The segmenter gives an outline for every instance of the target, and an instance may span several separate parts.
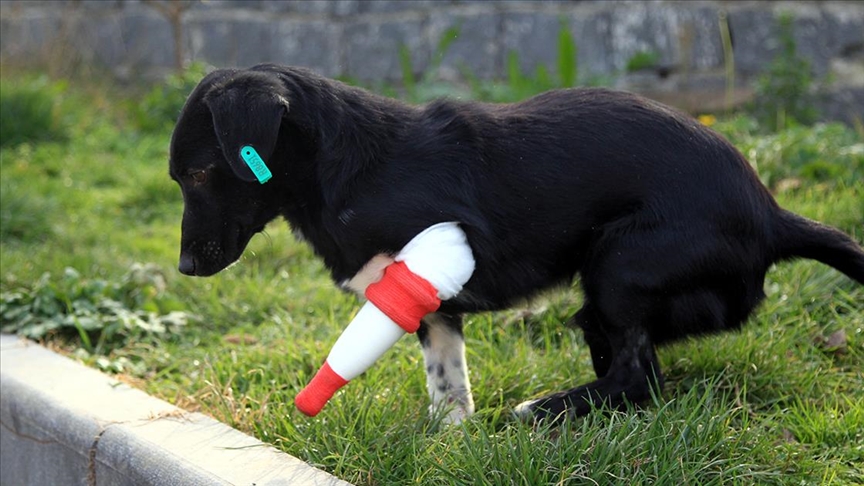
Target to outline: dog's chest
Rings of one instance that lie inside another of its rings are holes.
[[[367,287],[371,284],[380,281],[383,277],[385,268],[394,262],[393,256],[385,254],[377,254],[371,259],[356,273],[351,278],[343,280],[339,282],[340,287],[353,292],[360,296],[364,295]]]

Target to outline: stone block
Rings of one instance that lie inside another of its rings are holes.
[[[74,19],[74,28],[77,32],[73,35],[69,35],[69,45],[74,46],[80,57],[82,62],[96,64],[108,67],[119,65],[129,59],[124,42],[123,21],[121,16],[113,14],[110,10],[106,13],[91,15],[78,15],[67,17],[67,21]]]
[[[5,60],[28,64],[46,62],[51,46],[60,41],[59,36],[62,18],[61,12],[33,11],[18,12],[13,15],[4,15],[1,36],[0,50]]]
[[[359,0],[339,0],[335,1],[331,1],[331,14],[340,17],[354,15],[362,11],[361,10],[364,3]]]
[[[580,80],[585,81],[610,75],[616,70],[612,62],[613,45],[611,40],[612,16],[610,11],[596,11],[580,10],[569,15],[570,28],[577,48],[578,67]]]
[[[456,80],[463,77],[463,70],[468,70],[472,75],[482,79],[494,78],[501,71],[501,50],[497,42],[500,22],[500,16],[494,12],[485,12],[473,14],[452,14],[445,12],[437,12],[430,15],[428,33],[431,43],[432,55],[435,55],[445,33],[453,27],[457,28],[457,34],[443,54],[438,74],[441,79]]]
[[[284,11],[307,15],[311,15],[341,17],[359,13],[364,2],[357,0],[299,0],[297,1],[269,2],[264,2],[264,10]]]
[[[821,9],[814,5],[797,5],[794,10],[784,10],[794,16],[793,36],[796,43],[796,51],[798,55],[808,60],[813,74],[819,77],[823,76],[828,72],[831,59],[838,50],[837,40],[830,31],[837,24],[827,17]]]
[[[272,40],[270,60],[277,63],[295,66],[307,67],[327,76],[336,76],[344,72],[341,57],[342,48],[341,44],[342,32],[341,25],[319,20],[304,20],[286,19],[273,22],[271,33]]]
[[[822,12],[826,22],[827,34],[831,40],[832,49],[831,56],[836,57],[864,59],[864,2],[850,2],[837,4],[833,3],[822,6]]]
[[[286,50],[286,46],[291,47],[291,41],[302,43],[312,42],[324,35],[316,31],[317,24],[311,25],[306,22],[292,22],[303,29],[285,29],[285,22],[278,22],[266,17],[245,15],[241,17],[220,16],[216,17],[206,17],[200,16],[189,19],[186,23],[188,54],[191,60],[199,60],[218,67],[247,67],[266,62],[286,62],[286,57],[290,60],[296,52],[302,54],[302,50]],[[317,58],[308,56],[299,58],[300,63],[305,64],[322,59],[320,52]]]
[[[838,120],[853,126],[857,123],[861,123],[862,119],[861,113],[864,113],[864,86],[860,86],[842,87],[831,91],[824,96],[820,96],[817,102],[817,107],[821,120]]]
[[[864,56],[860,58],[839,57],[832,59],[829,74],[831,81],[831,86],[836,87],[864,87]]]
[[[78,0],[77,5],[84,8],[91,10],[108,10],[122,8],[126,2],[126,0]]]
[[[233,65],[241,67],[247,67],[262,63],[273,62],[275,55],[274,45],[275,39],[274,31],[276,26],[267,18],[238,18],[229,25],[233,36]]]
[[[440,7],[446,8],[452,2],[445,0],[413,0],[409,1],[399,0],[365,0],[359,3],[359,13],[378,14],[385,14],[409,11],[427,11],[433,8]]]
[[[724,54],[723,45],[719,22],[720,18],[720,9],[713,6],[697,6],[697,7],[675,10],[675,28],[681,50],[679,54],[679,63],[689,70],[710,70],[724,65]]]
[[[541,63],[549,73],[557,73],[557,45],[559,32],[562,27],[562,20],[558,15],[551,13],[509,12],[502,14],[501,49],[501,65],[506,73],[509,56],[514,52],[518,57],[519,65],[524,75],[533,75]]]
[[[259,0],[205,0],[201,1],[194,1],[189,10],[196,11],[231,10],[235,9],[256,10],[264,8],[266,3],[282,4],[294,2]]]
[[[36,9],[54,6],[55,8],[58,2],[50,0],[3,0],[0,4],[0,14],[5,15],[12,13],[20,13],[21,10],[27,8],[32,9]]]
[[[751,77],[763,71],[779,50],[778,28],[777,21],[773,11],[757,6],[749,6],[745,8],[735,8],[728,12],[728,23],[732,41],[736,71],[747,76]]]
[[[616,5],[611,14],[611,31],[612,63],[614,71],[619,72],[625,71],[632,58],[641,53],[651,53],[657,55],[657,64],[664,66],[676,66],[680,64],[681,55],[679,41],[677,37],[677,20],[672,7],[664,4],[648,4],[641,3]]]
[[[716,8],[699,4],[692,6],[681,4],[671,6],[633,5],[625,4],[603,9],[575,9],[568,14],[571,29],[578,51],[580,78],[589,80],[594,77],[617,76],[625,71],[630,60],[639,53],[652,53],[657,56],[657,66],[666,72],[690,72],[713,69],[723,65],[723,50],[718,21],[719,12]]]
[[[820,77],[829,72],[832,59],[864,51],[864,4],[846,3],[832,3],[824,5],[802,2],[798,3],[785,3],[774,8],[763,8],[757,5],[732,9],[729,14],[729,23],[734,45],[736,69],[746,76],[754,76],[764,71],[781,51],[779,21],[781,15],[787,14],[793,16],[793,36],[796,42],[796,52],[809,61],[814,75]]]
[[[68,67],[83,65],[94,65],[111,68],[130,61],[130,57],[125,44],[124,18],[119,9],[113,8],[99,9],[92,6],[87,8],[69,8],[61,11],[62,16],[56,32],[53,37],[49,36],[43,47],[50,51],[49,58]]]
[[[237,67],[237,40],[234,36],[234,22],[226,18],[213,19],[189,18],[183,23],[186,36],[184,42],[187,48],[186,54],[191,61],[202,61],[218,67]],[[264,51],[268,50],[268,45],[258,47]]]
[[[132,9],[123,15],[121,22],[123,37],[124,58],[121,65],[135,69],[142,68],[174,68],[175,50],[173,33],[170,23],[161,15],[150,8],[142,8]]]
[[[399,54],[403,45],[408,48],[414,73],[423,73],[428,66],[431,51],[429,39],[424,35],[425,23],[422,19],[381,20],[365,19],[346,25],[342,43],[344,50],[343,73],[351,77],[368,81],[375,80],[394,81],[402,79]]]
[[[26,28],[23,22],[19,20],[5,17],[0,17],[0,47],[0,57],[5,63],[7,59],[20,59],[25,56],[25,53],[31,45],[25,41]]]

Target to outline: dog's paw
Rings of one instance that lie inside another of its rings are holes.
[[[522,402],[513,409],[513,414],[515,418],[524,422],[539,424],[540,423],[547,423],[556,424],[561,422],[567,415],[573,412],[568,409],[566,400],[562,399],[561,394],[554,394],[543,398]]]
[[[536,419],[535,415],[534,406],[537,402],[537,400],[529,400],[523,402],[519,404],[513,409],[512,413],[515,418],[521,421],[526,422],[532,422]]]
[[[441,423],[445,425],[459,425],[474,413],[474,406],[473,401],[469,396],[458,399],[449,398],[449,400],[436,405],[431,405],[429,409],[430,415],[434,417],[442,414]]]
[[[442,419],[442,423],[446,425],[458,425],[473,414],[473,411],[461,406],[456,407],[448,411],[447,415]]]

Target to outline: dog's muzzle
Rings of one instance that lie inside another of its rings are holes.
[[[195,258],[192,255],[183,253],[180,257],[178,269],[183,274],[191,276],[195,276],[196,264]]]

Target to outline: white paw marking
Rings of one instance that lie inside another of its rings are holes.
[[[514,407],[513,412],[515,417],[521,420],[530,420],[534,418],[534,414],[532,406],[538,401],[535,400],[528,400],[530,401],[525,401]]]
[[[434,314],[426,317],[425,321],[428,326],[427,341],[423,347],[423,351],[427,374],[427,389],[431,400],[430,413],[435,414],[446,410],[446,416],[442,419],[445,424],[459,424],[474,412],[474,404],[472,396],[465,357],[465,349],[463,337],[439,320],[443,318]]]

